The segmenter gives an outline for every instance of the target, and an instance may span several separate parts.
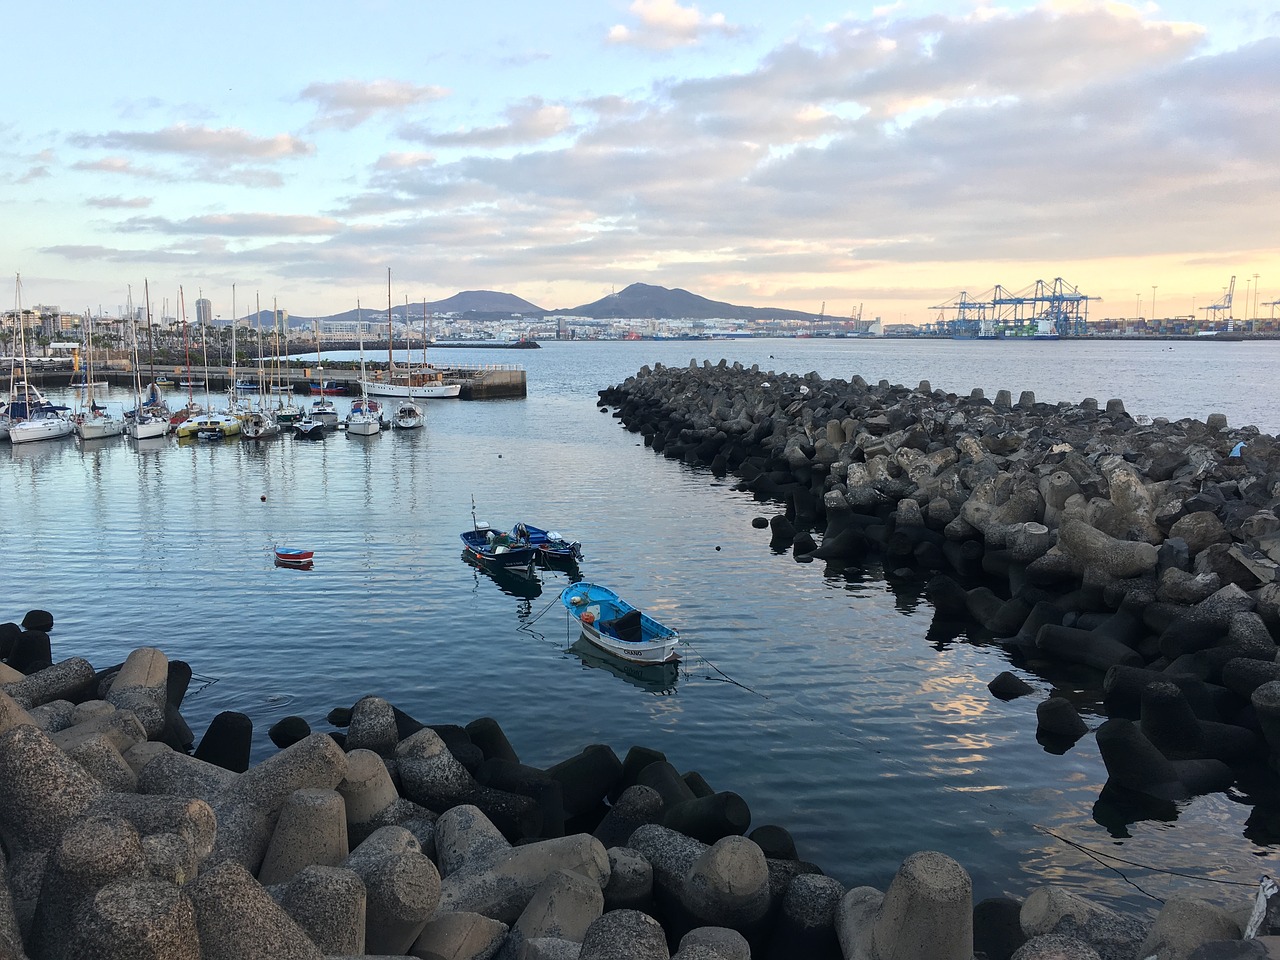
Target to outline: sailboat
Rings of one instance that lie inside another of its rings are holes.
[[[188,437],[194,435],[201,439],[220,440],[239,435],[241,428],[241,422],[234,408],[236,400],[233,385],[228,397],[228,407],[220,411],[208,410],[191,418],[179,426],[177,430],[179,438]],[[208,356],[207,333],[202,315],[200,321],[204,367],[207,373],[209,367]],[[208,389],[206,385],[206,405],[210,403]]]
[[[393,426],[397,429],[417,429],[423,426],[424,420],[422,408],[407,397],[400,402],[392,421]],[[427,367],[426,361],[427,339],[427,303],[424,297],[423,306],[423,369]],[[406,347],[409,358],[411,378],[412,374],[411,344],[406,337]],[[408,318],[408,305],[406,297],[406,321]]]
[[[388,367],[385,379],[366,379],[362,373],[360,384],[362,392],[370,396],[399,398],[415,400],[459,397],[463,383],[446,381],[441,372],[425,364],[422,370],[412,371],[411,363],[404,371],[397,370],[394,364],[391,295],[391,276],[388,268]]]
[[[376,400],[371,400],[365,390],[365,366],[363,346],[363,333],[361,329],[360,336],[360,360],[361,370],[360,383],[362,390],[361,398],[352,403],[351,411],[346,418],[347,433],[362,436],[371,436],[381,432],[381,416],[380,407]]]
[[[317,364],[317,377],[322,387],[320,393],[312,403],[309,413],[311,419],[318,421],[325,427],[331,429],[336,429],[338,425],[338,417],[337,410],[332,400],[329,400],[323,391],[323,372],[318,325],[318,321],[313,321],[313,329],[316,340]]]
[[[67,408],[50,404],[27,380],[26,328],[21,306],[21,283],[19,275],[16,286],[16,293],[20,348],[17,362],[21,367],[21,380],[16,380],[17,366],[11,367],[10,390],[10,399],[6,409],[9,420],[9,439],[12,445],[48,439],[55,439],[70,436],[73,432],[72,421],[66,416]]]
[[[92,314],[86,309],[86,365],[85,378],[88,385],[86,389],[86,409],[76,414],[72,419],[75,432],[83,440],[91,440],[122,435],[124,428],[124,420],[111,414],[107,408],[96,403],[94,393],[93,359],[94,355]],[[131,314],[132,306],[131,294],[127,300]]]
[[[256,326],[258,361],[257,402],[242,419],[241,433],[244,438],[254,440],[266,439],[279,435],[280,431],[278,422],[267,404],[268,392],[262,354],[262,344],[260,314],[260,305],[258,305]]]
[[[134,343],[135,391],[138,395],[137,413],[164,419],[167,425],[171,416],[171,412],[161,390],[162,378],[157,377],[155,371],[154,333],[149,294],[149,282],[144,278],[144,298],[148,337],[149,363],[149,372],[150,382],[144,395],[141,390],[141,375],[138,356],[140,348],[136,333],[136,322],[133,326],[134,334]],[[166,376],[162,379],[165,385],[171,385],[171,381]]]
[[[169,426],[168,417],[165,412],[153,409],[148,403],[143,391],[139,358],[139,347],[136,326],[136,319],[130,310],[130,324],[132,344],[133,378],[133,386],[135,397],[135,409],[125,417],[125,432],[133,440],[142,440],[163,437],[168,431]],[[149,292],[147,298],[148,323],[149,321]]]
[[[277,422],[283,426],[295,425],[304,417],[304,413],[292,399],[286,396],[283,400],[278,396],[274,415]],[[280,340],[279,312],[277,301],[273,297],[273,329],[275,340],[275,355],[273,359],[275,374],[279,373],[281,353]],[[270,388],[272,394],[277,395],[290,392],[288,385],[278,384],[274,375]]]
[[[194,400],[193,388],[195,384],[191,371],[190,351],[187,320],[185,312],[185,299],[182,286],[179,288],[179,301],[182,323],[184,356],[186,375],[180,383],[187,391],[188,397],[186,405],[173,413],[170,419],[170,424],[179,437],[188,436],[194,434],[194,428],[189,429],[184,433],[184,426],[196,416],[204,412],[204,408]]]

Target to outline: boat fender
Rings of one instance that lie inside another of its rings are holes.
[[[595,615],[588,611],[581,614],[581,622],[588,625],[595,623]]]
[[[583,604],[586,602],[586,598],[580,595],[572,596],[570,601],[573,605],[578,606]]]

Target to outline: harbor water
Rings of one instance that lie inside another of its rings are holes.
[[[1122,398],[1133,416],[1180,418],[1225,413],[1230,423],[1280,433],[1272,373],[1280,359],[1278,343],[763,340],[717,342],[549,343],[537,351],[437,351],[440,364],[520,362],[528,368],[527,398],[485,402],[431,401],[423,430],[300,441],[50,441],[0,449],[0,550],[6,569],[2,621],[41,607],[55,614],[54,659],[80,655],[105,668],[145,644],[190,663],[197,675],[182,711],[198,736],[217,712],[238,709],[254,719],[256,756],[272,752],[266,728],[293,713],[324,731],[329,710],[378,693],[423,722],[464,724],[483,715],[498,719],[524,763],[545,767],[599,741],[623,755],[633,743],[658,748],[680,771],[697,770],[718,790],[737,791],[751,807],[754,824],[779,823],[794,833],[800,854],[848,885],[886,886],[903,858],[922,848],[947,852],[973,875],[975,896],[1025,895],[1042,883],[1061,884],[1123,909],[1148,911],[1179,890],[1234,905],[1248,901],[1259,875],[1276,870],[1277,810],[1243,785],[1184,803],[1152,820],[1120,817],[1098,798],[1106,776],[1091,735],[1060,756],[1035,742],[1035,705],[1051,692],[1070,696],[1093,728],[1103,719],[1092,692],[1098,677],[1042,677],[1013,666],[1004,650],[965,625],[939,624],[923,594],[924,578],[894,576],[877,567],[835,569],[795,562],[749,521],[778,511],[706,473],[656,455],[596,407],[596,393],[650,364],[728,359],[770,370],[931,386],[958,393],[1033,390],[1040,401]],[[458,534],[476,517],[500,528],[525,520],[583,542],[581,571],[682,632],[680,668],[654,675],[584,651],[556,597],[568,576],[548,571],[533,589],[496,581],[464,562]],[[1006,703],[991,697],[985,685],[1008,668],[1029,680],[1037,694]],[[281,569],[272,563],[276,545],[315,550],[312,570]]]

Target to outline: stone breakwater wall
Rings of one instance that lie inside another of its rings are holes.
[[[1203,421],[1135,420],[1118,400],[1047,404],[1028,393],[960,396],[917,386],[770,373],[723,361],[681,368],[655,367],[601,392],[600,402],[658,453],[724,475],[732,473],[759,500],[785,503],[784,513],[754,523],[771,527],[774,546],[791,548],[797,560],[850,565],[874,553],[888,570],[928,576],[925,593],[941,617],[975,620],[1010,650],[1016,662],[1093,668],[1108,717],[1093,734],[1109,775],[1107,790],[1116,801],[1167,804],[1199,793],[1226,790],[1244,767],[1280,766],[1280,666],[1276,641],[1280,623],[1280,444],[1252,427],[1231,428],[1220,414]],[[1054,696],[1039,704],[1037,737],[1048,746],[1065,747],[1089,732],[1070,702]],[[991,693],[1007,699],[1033,690],[1008,671],[991,680]]]
[[[243,713],[219,713],[196,745],[180,711],[192,670],[154,648],[138,648],[121,664],[99,671],[81,657],[52,661],[50,614],[31,610],[21,624],[0,623],[0,959],[312,960],[366,956],[459,960],[786,960],[951,960],[1066,957],[1126,960],[1269,955],[1221,951],[1280,948],[1266,916],[1258,940],[1243,940],[1241,917],[1193,897],[1171,899],[1154,919],[1123,916],[1054,886],[973,904],[971,879],[960,863],[928,850],[909,855],[887,889],[847,888],[798,856],[791,836],[781,825],[752,825],[747,801],[673,765],[659,749],[633,745],[621,759],[608,745],[594,744],[544,770],[522,763],[501,725],[486,716],[464,726],[423,724],[374,695],[329,713],[330,732],[313,732],[306,717],[284,717],[269,729],[278,753],[250,766],[251,721]]]

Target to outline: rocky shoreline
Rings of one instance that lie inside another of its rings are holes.
[[[746,960],[750,959],[925,960],[1270,956],[1220,951],[1265,948],[1280,938],[1242,939],[1249,901],[1236,914],[1192,897],[1172,899],[1155,918],[1123,916],[1064,889],[1041,887],[1022,900],[1001,897],[973,903],[971,879],[962,866],[942,853],[923,851],[906,858],[887,890],[845,886],[800,857],[785,826],[754,825],[744,798],[712,787],[696,772],[680,773],[661,750],[635,745],[622,757],[596,743],[544,770],[524,765],[498,722],[487,717],[459,725],[425,725],[374,695],[328,714],[329,733],[314,732],[305,717],[285,717],[268,731],[279,752],[250,767],[252,722],[240,712],[218,714],[197,744],[180,711],[192,669],[154,648],[137,648],[124,663],[99,671],[81,657],[52,662],[49,613],[31,610],[20,625],[0,623],[0,957],[220,960],[410,956],[432,960],[668,960]],[[1272,933],[1270,904],[1259,929]]]

